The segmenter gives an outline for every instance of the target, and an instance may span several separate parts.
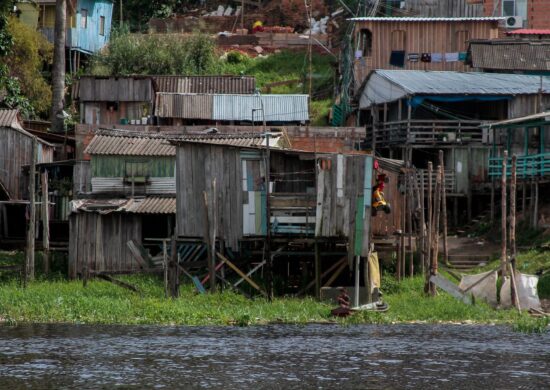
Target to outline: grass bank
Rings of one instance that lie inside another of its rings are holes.
[[[482,302],[469,307],[441,291],[434,299],[423,294],[423,280],[420,276],[397,283],[393,277],[387,274],[383,275],[384,299],[390,306],[390,310],[384,313],[362,312],[345,319],[335,319],[329,315],[333,305],[316,301],[311,298],[277,298],[271,303],[262,298],[250,300],[241,295],[228,291],[216,294],[197,294],[192,285],[181,285],[179,299],[165,299],[162,280],[154,276],[137,275],[118,277],[137,287],[141,293],[136,293],[101,280],[91,280],[85,289],[80,281],[67,281],[61,273],[57,272],[46,278],[39,274],[37,280],[29,284],[27,288],[22,287],[16,274],[0,273],[0,321],[8,324],[31,323],[116,324],[199,325],[253,325],[275,323],[304,324],[314,322],[337,322],[343,324],[387,324],[417,322],[442,323],[508,324],[525,331],[539,331],[545,329],[548,323],[530,318],[526,313],[519,314],[514,310],[496,310]],[[17,252],[0,252],[0,264],[21,264],[21,254]]]

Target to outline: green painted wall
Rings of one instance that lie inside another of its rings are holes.
[[[175,177],[175,157],[157,157],[145,158],[125,156],[93,156],[91,162],[93,177],[123,177],[125,168],[126,162],[144,162],[148,163],[150,177]]]

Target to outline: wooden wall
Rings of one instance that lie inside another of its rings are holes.
[[[238,251],[238,242],[243,234],[243,210],[242,167],[239,148],[215,145],[191,144],[183,144],[177,147],[176,171],[177,204],[176,231],[178,236],[200,237],[204,236],[205,210],[203,195],[203,191],[207,192],[210,200],[212,196],[212,181],[216,178],[217,228],[217,237],[224,240],[227,246]]]
[[[22,199],[28,192],[25,186],[28,181],[23,179],[22,166],[30,164],[32,155],[32,137],[24,132],[10,128],[0,127],[0,181],[5,189],[9,192],[11,199],[18,200]],[[36,163],[53,162],[53,147],[37,142],[37,156]]]
[[[372,46],[371,55],[355,59],[354,66],[356,80],[356,88],[358,88],[372,70],[377,69],[439,70],[454,71],[469,71],[470,67],[461,62],[439,62],[435,63],[411,62],[405,58],[405,64],[403,68],[390,65],[389,61],[392,50],[405,50],[405,57],[409,53],[440,53],[465,52],[467,48],[467,40],[474,39],[490,39],[498,37],[498,22],[482,21],[440,22],[428,21],[423,22],[415,21],[401,21],[397,22],[381,21],[365,21],[356,23],[355,30],[355,39],[358,43],[361,29],[368,29],[372,34]],[[401,30],[406,32],[402,43],[400,39],[392,38],[392,32]]]
[[[126,244],[130,239],[140,244],[142,235],[141,216],[133,214],[114,213],[103,215],[96,213],[81,212],[71,214],[69,221],[70,232],[69,249],[69,278],[75,278],[82,272],[83,268],[87,263],[89,271],[122,271],[137,270],[138,266]]]

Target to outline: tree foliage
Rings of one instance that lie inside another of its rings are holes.
[[[47,41],[43,35],[22,23],[16,17],[9,17],[8,30],[13,39],[13,44],[9,56],[4,57],[1,61],[7,66],[9,76],[19,81],[20,87],[20,92],[28,98],[33,110],[36,114],[46,114],[50,108],[51,100],[51,89],[48,83],[42,74],[42,70],[45,64],[51,64],[52,60],[52,45]]]
[[[208,36],[199,34],[190,36],[172,35],[152,35],[130,34],[126,31],[112,33],[110,45],[93,59],[91,69],[91,74],[102,75],[162,74],[201,75],[215,73],[217,69],[217,61],[215,49],[215,42]]]

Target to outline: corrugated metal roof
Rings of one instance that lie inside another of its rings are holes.
[[[115,199],[89,199],[75,200],[71,202],[71,212],[83,211],[86,212],[96,212],[100,214],[108,214],[116,212],[122,213],[145,214],[176,214],[176,199],[172,197],[147,197],[145,198]]]
[[[499,21],[507,18],[501,17],[357,17],[348,19],[352,21],[363,21],[386,22],[454,22],[477,21]]]
[[[229,94],[191,94],[157,93],[155,109],[155,115],[162,118],[204,119],[224,121],[252,121],[253,111],[254,109],[254,122],[262,123],[263,118],[261,109],[263,104],[265,111],[265,118],[267,122],[303,122],[309,120],[308,95],[251,95]]]
[[[474,68],[489,69],[512,70],[535,71],[546,71],[550,70],[550,41],[542,41],[507,40],[503,41],[474,41],[470,43],[469,53],[470,51],[471,64]]]
[[[375,70],[376,73],[388,79],[408,92],[412,94],[473,94],[506,95],[534,94],[539,92],[540,84],[540,77],[532,75],[506,74],[494,73],[438,71],[412,71],[390,70]],[[543,90],[550,91],[550,77],[543,77]]]
[[[131,213],[142,214],[176,214],[176,198],[152,197],[147,197],[140,199],[130,199],[127,204],[122,207],[116,211],[123,211]]]
[[[516,30],[512,30],[507,32],[507,34],[512,35],[550,35],[550,29],[518,29]]]
[[[241,147],[259,147],[266,146],[266,138],[265,134],[257,133],[251,133],[249,134],[225,134],[191,135],[184,135],[180,137],[175,137],[170,140],[173,144],[188,143],[195,143],[221,145]],[[283,135],[280,133],[270,133],[270,139],[269,141],[270,147],[278,148],[286,146]]]
[[[193,93],[200,94],[204,93],[211,94],[219,93],[224,94],[254,94],[256,87],[256,82],[254,77],[250,76],[152,76],[157,92],[180,93]]]
[[[512,125],[518,125],[525,124],[531,122],[535,122],[533,121],[539,122],[541,121],[550,122],[550,111],[544,112],[527,116],[506,120],[502,121],[483,124],[481,127],[491,127],[489,128],[498,127],[504,127]]]
[[[265,120],[268,122],[301,122],[309,120],[308,95],[214,95],[213,114],[213,120],[236,121],[252,121],[253,109],[254,111],[254,122],[261,122],[263,119],[261,108],[262,104],[265,111]]]
[[[0,127],[9,127],[18,129],[23,130],[18,118],[18,113],[19,113],[17,109],[0,109]]]
[[[92,140],[84,152],[91,155],[114,155],[137,156],[176,156],[175,147],[169,143],[166,137],[150,137],[126,135],[109,135],[97,134]]]
[[[212,120],[213,104],[213,95],[203,94],[187,94],[165,93],[156,93],[155,115],[159,117],[166,118],[204,119],[208,120]]]

